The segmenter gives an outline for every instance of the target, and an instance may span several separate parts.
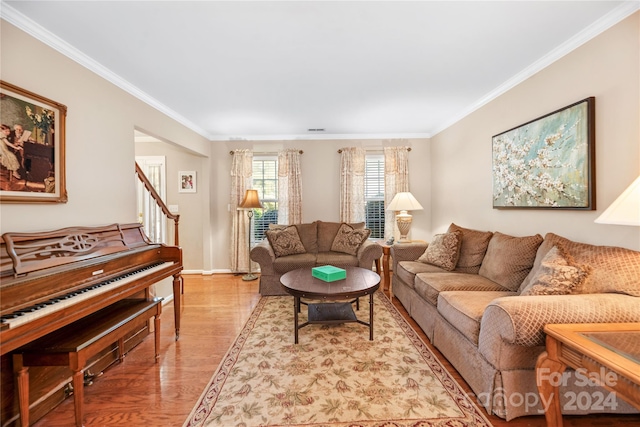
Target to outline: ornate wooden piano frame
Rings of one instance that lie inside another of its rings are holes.
[[[2,417],[0,425],[6,425],[17,418],[18,407],[15,395],[13,375],[7,375],[11,367],[11,353],[36,340],[125,299],[152,299],[150,287],[161,280],[173,276],[173,297],[176,340],[180,337],[182,251],[179,247],[150,243],[140,224],[114,224],[102,227],[73,227],[41,233],[5,233],[0,244],[0,355],[2,359]],[[31,403],[41,399],[37,392],[51,393],[32,386]]]

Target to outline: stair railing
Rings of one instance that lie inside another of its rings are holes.
[[[166,205],[152,185],[137,162],[135,164],[136,175],[142,183],[149,194],[155,201],[158,206],[161,210],[164,215],[169,219],[174,221],[174,245],[179,247],[179,215],[171,213]]]

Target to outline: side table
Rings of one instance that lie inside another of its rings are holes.
[[[545,415],[548,427],[562,427],[562,410],[559,397],[558,387],[562,382],[562,374],[567,367],[579,369],[581,373],[640,410],[640,323],[602,323],[600,324],[549,324],[544,327],[546,334],[546,351],[539,356],[536,366],[536,378],[541,401],[545,403]],[[601,403],[598,396],[589,396],[586,391],[577,396],[567,396],[573,406],[576,402],[583,404],[588,411],[589,404],[601,406],[612,403],[606,397]]]
[[[389,245],[382,241],[377,242],[382,248],[383,252],[382,263],[382,267],[384,274],[384,283],[388,288],[389,292],[390,300],[393,301],[393,284],[391,279],[390,256],[390,250],[393,245]],[[415,243],[427,243],[423,240],[412,240],[411,242],[401,243],[395,243],[395,245],[401,245]],[[384,291],[384,284],[383,289]]]

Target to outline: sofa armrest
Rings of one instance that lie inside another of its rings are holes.
[[[397,263],[401,261],[415,261],[424,253],[428,246],[428,243],[424,242],[398,243],[391,246],[390,250],[390,254],[392,258],[392,263],[391,270],[394,272],[398,271],[397,268]]]
[[[273,263],[276,259],[275,254],[268,240],[265,238],[264,240],[252,248],[250,252],[250,259],[256,262],[260,265],[261,274],[270,275],[274,275]]]
[[[374,261],[381,258],[383,253],[382,251],[382,247],[375,242],[370,240],[365,240],[360,247],[357,252],[358,264],[359,267],[364,268],[371,269]]]
[[[545,345],[545,336],[543,329],[546,324],[640,322],[640,298],[621,294],[581,294],[579,295],[519,296],[500,297],[490,303],[485,310],[482,317],[479,342],[492,343],[498,337],[506,343],[529,347]]]

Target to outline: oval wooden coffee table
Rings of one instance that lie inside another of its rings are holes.
[[[294,297],[294,342],[298,344],[298,330],[310,324],[337,324],[355,322],[368,326],[370,331],[370,340],[373,340],[373,325],[374,305],[373,294],[380,286],[380,276],[374,271],[358,267],[346,267],[346,278],[332,282],[326,282],[312,276],[311,267],[289,271],[279,279],[285,291]],[[356,310],[359,309],[359,298],[369,294],[370,313],[368,323],[358,319],[351,304],[356,303]],[[308,321],[298,326],[298,316],[302,304],[308,307]],[[321,301],[317,303],[302,302],[301,298]],[[329,301],[344,301],[348,302],[326,302]]]

